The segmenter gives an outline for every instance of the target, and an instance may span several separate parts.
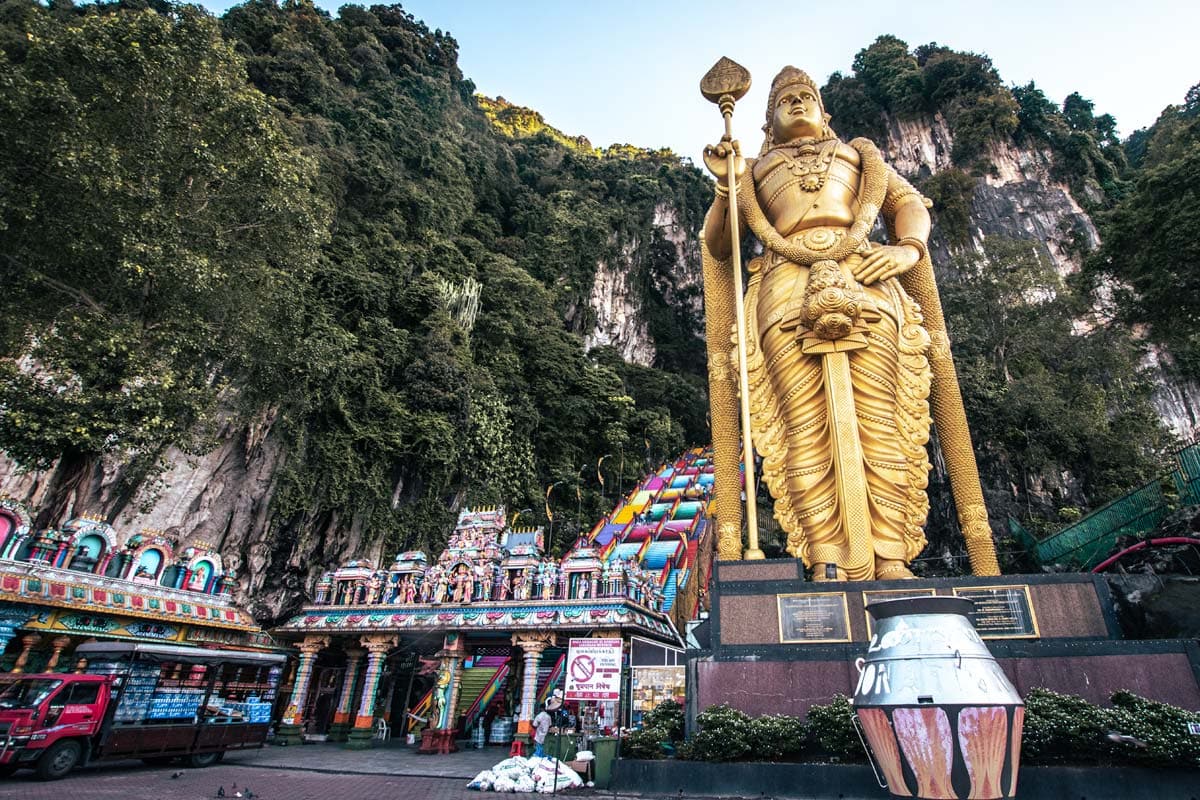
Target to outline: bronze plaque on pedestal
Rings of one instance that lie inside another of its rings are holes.
[[[969,617],[980,636],[985,639],[1020,638],[1039,638],[1040,635],[1027,584],[1011,586],[1001,586],[953,588],[954,595],[975,601],[975,608]]]
[[[851,635],[846,592],[830,593],[812,593],[777,595],[781,643],[851,642]]]

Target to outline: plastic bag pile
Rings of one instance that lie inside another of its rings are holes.
[[[557,771],[555,759],[534,757],[527,758],[511,757],[477,775],[468,785],[468,789],[499,792],[530,792],[549,793],[582,786],[585,781],[563,761],[557,761]]]

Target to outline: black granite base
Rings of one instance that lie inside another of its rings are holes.
[[[864,800],[889,798],[888,792],[879,786],[870,767],[862,765],[733,763],[711,763],[670,760],[652,761],[619,759],[614,773],[613,788],[622,792],[679,797],[800,798],[807,800]],[[1017,795],[1024,800],[1062,800],[1076,798],[1091,800],[1128,800],[1132,798],[1152,796],[1157,800],[1200,800],[1200,770],[1102,767],[1021,767]]]

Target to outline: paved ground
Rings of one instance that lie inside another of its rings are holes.
[[[23,772],[0,782],[0,797],[24,800],[198,800],[219,797],[218,790],[223,788],[225,798],[235,798],[240,791],[245,798],[247,790],[262,800],[480,800],[514,796],[470,791],[465,788],[466,781],[456,778],[416,777],[356,774],[338,775],[293,769],[264,768],[247,762],[222,764],[202,770],[186,770],[134,766],[81,771],[60,781],[44,783],[34,779],[31,773]]]
[[[479,750],[465,748],[454,754],[443,756],[418,754],[414,748],[392,742],[369,750],[349,751],[337,744],[307,744],[300,747],[286,747],[270,746],[260,750],[228,754],[224,762],[278,768],[297,768],[341,774],[353,773],[381,775],[461,778],[464,783],[483,770],[508,757],[508,747],[489,747]]]
[[[190,769],[182,767],[147,767],[138,762],[117,762],[90,767],[57,782],[41,783],[27,770],[0,781],[0,798],[26,800],[198,800],[217,797],[221,787],[228,799],[247,789],[262,800],[439,800],[483,800],[514,796],[466,790],[466,782],[478,772],[508,757],[507,749],[465,750],[451,756],[421,756],[405,746],[391,745],[364,751],[348,751],[334,744],[311,744],[300,747],[268,747],[262,750],[228,754],[222,763],[206,769]],[[596,791],[572,793],[598,797]]]

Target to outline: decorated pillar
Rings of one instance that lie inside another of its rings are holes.
[[[389,651],[399,643],[396,635],[376,634],[360,636],[360,642],[366,651],[366,666],[361,697],[353,728],[349,733],[346,746],[352,749],[364,749],[370,746],[374,736],[375,714],[375,703],[384,663]]]
[[[15,674],[23,672],[28,660],[33,647],[39,642],[41,637],[36,634],[28,633],[21,636],[20,641],[22,649],[15,663],[11,672]]]
[[[58,543],[50,559],[52,566],[59,567],[63,566],[68,545],[68,542],[64,539]]]
[[[531,740],[532,722],[536,709],[537,675],[540,658],[546,647],[554,642],[554,633],[532,633],[530,634],[514,634],[512,640],[514,645],[522,649],[524,662],[521,698],[516,740],[527,743]]]
[[[70,643],[70,637],[65,635],[56,637],[51,641],[52,650],[51,655],[46,664],[44,670],[46,672],[52,672],[56,668],[62,652]]]
[[[455,752],[456,712],[461,684],[461,666],[466,653],[464,640],[459,632],[446,633],[443,649],[436,654],[441,662],[434,690],[430,724],[423,732],[419,752],[445,754]]]
[[[344,677],[333,722],[328,733],[327,740],[337,742],[345,741],[351,725],[351,716],[356,686],[359,676],[365,651],[360,649],[348,649],[346,653],[346,664]]]
[[[276,744],[303,744],[302,720],[314,663],[318,653],[329,646],[330,640],[329,636],[309,635],[298,645],[299,655],[296,674],[291,696],[276,736]]]
[[[16,604],[6,605],[0,611],[0,655],[4,652],[15,634],[16,630],[27,622],[37,613],[35,607]]]

